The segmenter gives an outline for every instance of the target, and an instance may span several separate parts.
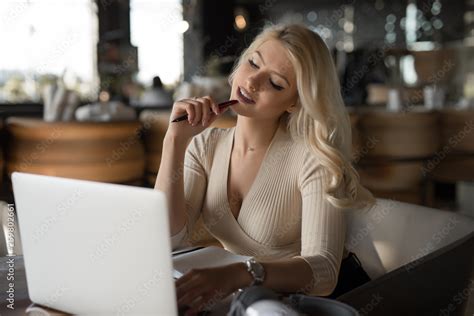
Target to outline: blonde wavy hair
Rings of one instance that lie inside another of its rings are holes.
[[[298,98],[296,106],[297,110],[291,113],[285,112],[281,117],[293,139],[302,139],[329,173],[330,178],[325,189],[325,198],[333,205],[338,208],[360,208],[374,204],[376,200],[371,193],[360,184],[359,177],[351,162],[352,138],[350,119],[340,92],[340,86],[333,60],[328,48],[320,36],[303,25],[295,24],[280,24],[268,26],[258,35],[247,49],[241,55],[229,77],[230,84],[238,67],[247,60],[250,54],[266,41],[273,39],[278,40],[287,50],[296,75]]]

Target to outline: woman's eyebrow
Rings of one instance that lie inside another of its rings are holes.
[[[281,74],[275,71],[271,71],[274,73],[279,76],[286,81],[286,82],[290,87],[291,85],[287,79]],[[257,53],[262,61],[263,64],[265,64],[265,62],[261,53],[257,50],[255,52]]]

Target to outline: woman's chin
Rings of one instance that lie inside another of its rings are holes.
[[[230,107],[234,112],[234,113],[245,116],[249,116],[250,110],[250,109],[249,105],[241,102],[235,104]]]

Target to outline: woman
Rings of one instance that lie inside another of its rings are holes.
[[[200,214],[207,229],[226,249],[239,254],[251,256],[256,260],[247,266],[241,263],[208,269],[198,269],[189,272],[176,282],[178,304],[191,306],[192,310],[200,310],[240,288],[259,283],[275,291],[288,292],[302,292],[312,295],[328,296],[336,287],[341,260],[347,253],[344,248],[345,228],[344,209],[368,206],[374,202],[372,195],[360,185],[358,176],[351,164],[351,137],[350,122],[341,97],[339,84],[332,58],[324,42],[317,34],[300,25],[277,25],[264,30],[243,53],[230,77],[231,98],[240,101],[231,108],[238,115],[236,126],[230,129],[207,128],[221,114],[215,102],[209,97],[180,100],[174,104],[170,120],[187,113],[189,122],[171,123],[164,138],[163,153],[155,188],[164,192],[168,198],[173,249],[189,235]]]

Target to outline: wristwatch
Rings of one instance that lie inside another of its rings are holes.
[[[262,264],[258,262],[253,257],[245,261],[246,267],[247,267],[247,271],[252,275],[253,279],[253,281],[250,286],[259,285],[263,283],[265,276],[265,272]]]

